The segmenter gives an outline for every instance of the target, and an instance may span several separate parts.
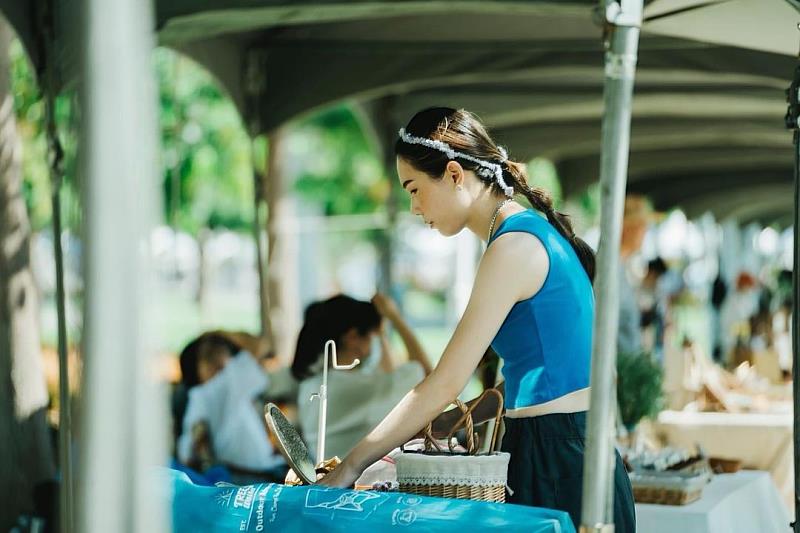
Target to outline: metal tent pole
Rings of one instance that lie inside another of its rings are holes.
[[[162,389],[156,386],[156,362],[150,341],[150,318],[155,309],[149,289],[150,236],[157,210],[157,147],[156,94],[151,58],[154,44],[152,2],[136,0],[85,0],[83,38],[82,132],[81,153],[84,182],[86,269],[84,277],[86,283],[84,351],[86,366],[82,412],[83,437],[80,450],[79,532],[159,532],[167,530],[165,502],[153,488],[155,480],[150,467],[166,463],[167,408]]]
[[[59,494],[59,512],[60,530],[65,533],[74,530],[74,489],[72,465],[72,438],[71,401],[69,385],[68,338],[67,340],[63,252],[61,238],[62,233],[60,193],[64,175],[63,162],[63,151],[58,134],[55,113],[57,90],[55,64],[55,49],[56,43],[54,14],[50,3],[46,3],[42,23],[44,36],[45,56],[44,72],[40,74],[44,89],[44,97],[46,117],[46,132],[50,159],[51,201],[54,251],[56,277],[57,342],[59,369],[59,467],[61,480]]]
[[[800,481],[800,424],[800,419],[796,413],[800,413],[800,367],[797,363],[800,346],[800,316],[798,312],[798,301],[800,293],[800,281],[798,277],[798,267],[800,263],[800,235],[798,231],[800,224],[800,133],[796,130],[794,134],[794,210],[793,243],[793,268],[792,273],[793,287],[792,310],[792,348],[793,358],[792,373],[793,381],[792,386],[793,392],[793,437],[794,491],[794,521],[792,525],[794,533],[800,533]]]
[[[250,118],[247,124],[250,137],[251,159],[251,168],[253,173],[254,199],[253,235],[256,248],[256,266],[258,275],[259,293],[260,338],[268,340],[272,350],[275,346],[275,340],[270,315],[270,308],[267,266],[265,231],[265,221],[262,215],[266,207],[266,166],[268,162],[264,161],[265,169],[259,169],[257,162],[258,138],[261,133],[261,107],[260,103],[266,89],[266,74],[267,70],[266,55],[260,50],[251,50],[247,55],[245,71],[245,81],[247,114]]]
[[[601,8],[606,31],[604,108],[600,178],[601,188],[601,236],[597,259],[595,286],[597,301],[595,317],[591,377],[591,403],[587,424],[587,440],[584,466],[581,532],[613,532],[613,489],[616,392],[615,365],[618,322],[619,281],[618,276],[620,241],[628,161],[632,95],[643,4],[642,0],[601,0]]]
[[[792,278],[793,282],[792,299],[792,342],[793,362],[792,369],[793,407],[795,415],[793,419],[793,450],[794,472],[794,522],[790,525],[795,533],[800,533],[800,475],[800,419],[797,415],[800,411],[800,367],[797,363],[800,346],[800,316],[798,312],[798,302],[800,295],[800,282],[798,270],[800,263],[800,235],[798,231],[800,224],[800,63],[795,68],[793,80],[787,91],[788,110],[785,118],[786,128],[793,130],[794,156],[794,178],[793,261]]]
[[[378,285],[378,289],[384,293],[393,297],[399,296],[393,293],[395,248],[397,244],[396,232],[398,219],[398,208],[400,191],[395,168],[394,142],[397,138],[397,131],[395,119],[396,98],[392,96],[386,96],[378,102],[379,107],[375,115],[380,142],[383,149],[383,164],[389,184],[389,195],[387,201],[387,223],[380,247],[380,275]]]
[[[74,489],[72,467],[72,431],[67,332],[66,328],[63,250],[61,240],[62,231],[60,194],[63,175],[62,162],[63,153],[57,135],[54,114],[55,97],[51,92],[47,97],[47,134],[49,139],[51,154],[51,201],[56,280],[57,335],[59,370],[59,464],[61,475],[61,488],[59,492],[61,530],[65,532],[73,530],[73,493]]]

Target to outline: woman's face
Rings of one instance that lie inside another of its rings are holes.
[[[356,359],[363,361],[370,356],[372,348],[372,339],[377,333],[377,331],[371,331],[361,335],[355,328],[352,328],[344,334],[341,340],[342,345],[338,353],[339,364],[350,364]]]
[[[374,333],[375,332],[370,332],[364,335],[358,335],[355,343],[353,352],[356,358],[363,360],[370,356],[372,347],[372,343],[371,343]]]
[[[425,173],[416,169],[402,158],[398,157],[397,162],[398,175],[401,185],[411,197],[411,214],[420,215],[428,226],[435,229],[445,236],[450,236],[458,233],[466,226],[467,212],[467,198],[462,192],[456,174],[463,171],[458,163],[450,162],[441,180],[433,179]]]

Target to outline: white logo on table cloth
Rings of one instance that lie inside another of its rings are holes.
[[[404,509],[402,510],[398,509],[393,512],[392,517],[392,524],[397,525],[406,526],[412,524],[416,519],[417,515],[415,511],[408,509]]]
[[[234,499],[233,507],[236,508],[242,507],[249,510],[252,504],[255,493],[255,486],[246,486],[239,489],[238,490]]]
[[[403,496],[398,499],[398,503],[410,506],[414,506],[419,504],[423,501],[420,497],[414,496]]]
[[[329,515],[332,520],[336,511],[346,512],[352,518],[363,520],[370,516],[380,504],[387,500],[388,496],[366,491],[350,491],[343,493],[332,491],[310,489],[306,495],[305,513]]]
[[[233,489],[226,491],[222,492],[214,496],[215,502],[221,506],[229,506],[232,497],[235,491]]]

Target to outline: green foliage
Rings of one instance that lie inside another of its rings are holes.
[[[634,428],[642,418],[651,418],[657,415],[662,408],[663,400],[662,384],[663,380],[663,368],[649,353],[629,354],[620,353],[617,357],[617,399],[620,407],[622,422],[629,429]]]
[[[224,227],[236,230],[248,230],[252,223],[253,190],[251,144],[234,104],[208,72],[190,60],[171,50],[160,48],[155,51],[154,58],[160,102],[159,122],[161,131],[164,204],[164,218],[181,229],[195,235],[203,227]]]
[[[195,235],[204,227],[224,227],[237,230],[249,230],[253,216],[253,194],[252,165],[262,172],[266,169],[267,146],[263,136],[252,143],[243,127],[238,111],[228,96],[208,72],[188,58],[168,49],[158,47],[153,56],[158,89],[161,142],[161,185],[164,200],[163,217],[166,222]],[[386,209],[395,172],[384,168],[380,157],[373,150],[355,113],[346,105],[338,105],[300,122],[291,130],[289,171],[297,177],[294,187],[302,199],[319,204],[326,215],[370,213]],[[19,131],[23,146],[24,191],[35,230],[50,224],[50,176],[45,128],[45,110],[35,75],[19,41],[11,46],[12,80]],[[77,137],[75,95],[65,95],[56,100],[56,120],[65,153],[65,181],[62,191],[66,228],[78,224],[81,215],[75,169]],[[543,187],[552,193],[557,206],[561,204],[561,190],[554,166],[548,161],[538,159],[531,162],[529,168],[532,184]],[[396,200],[401,211],[408,207],[408,198],[398,193]],[[381,238],[374,231],[365,236],[372,240]]]
[[[355,114],[346,106],[337,106],[318,114],[299,124],[293,136],[295,140],[292,144],[292,160],[298,165],[299,174],[294,189],[306,200],[321,204],[325,214],[330,215],[374,212],[383,208],[389,196],[390,184],[380,161],[372,151]]]
[[[600,188],[599,183],[593,183],[579,196],[579,203],[584,215],[588,220],[599,221],[600,215],[601,200],[600,199]]]
[[[153,55],[159,94],[159,119],[162,149],[162,186],[164,194],[164,219],[195,235],[203,227],[223,227],[249,231],[252,219],[253,193],[250,140],[243,128],[238,112],[228,96],[204,69],[175,52],[158,48]],[[24,191],[34,231],[49,225],[51,216],[49,155],[46,135],[45,108],[36,76],[20,43],[16,40],[11,47],[11,76],[18,130],[22,144]],[[73,227],[80,222],[81,212],[79,201],[76,166],[77,136],[75,97],[72,93],[61,95],[56,99],[55,118],[64,153],[65,176],[61,196],[65,227]]]
[[[46,134],[46,117],[45,106],[35,73],[20,42],[14,39],[9,48],[11,71],[11,87],[17,124],[17,131],[22,147],[23,190],[33,230],[38,230],[49,225],[51,216],[49,152]],[[68,92],[57,97],[55,103],[55,120],[64,155],[63,164],[65,173],[62,188],[63,224],[67,227],[74,227],[81,219],[77,190],[75,183],[77,138],[74,126],[76,117],[73,93]]]
[[[553,200],[553,204],[556,209],[562,209],[563,198],[561,186],[555,165],[550,161],[543,158],[535,158],[528,163],[527,168],[529,179],[529,184],[533,187],[541,188],[549,192]]]

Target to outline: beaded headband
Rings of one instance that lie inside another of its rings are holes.
[[[480,167],[475,171],[478,175],[486,179],[494,179],[503,191],[509,198],[513,196],[513,187],[507,185],[503,177],[503,173],[502,164],[487,161],[455,150],[443,141],[414,136],[406,132],[405,128],[399,129],[399,136],[406,144],[419,145],[442,152],[450,159],[461,158],[474,163]],[[502,162],[507,161],[508,156],[506,150],[502,147],[498,147],[502,156]]]

